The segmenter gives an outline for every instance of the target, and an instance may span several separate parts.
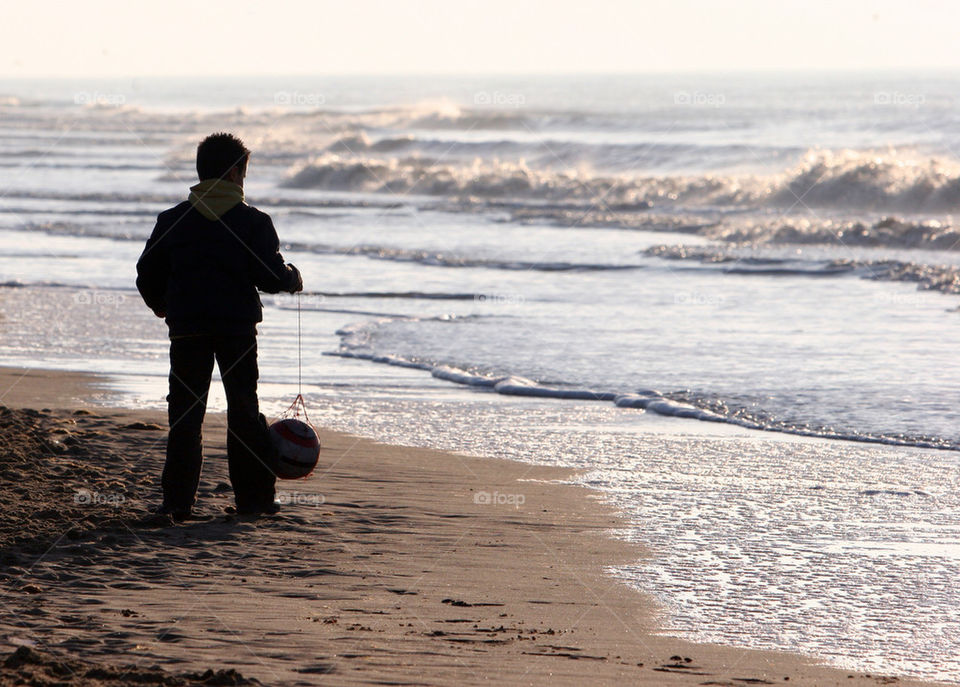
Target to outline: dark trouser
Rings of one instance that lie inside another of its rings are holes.
[[[265,420],[259,412],[257,393],[258,372],[256,334],[226,336],[210,335],[179,337],[171,340],[168,406],[169,436],[162,482],[164,504],[176,509],[190,508],[194,503],[202,465],[202,428],[214,360],[218,363],[226,394],[228,422],[227,452],[230,478],[238,508],[254,508],[272,503],[275,493],[275,476],[271,468],[276,458]]]

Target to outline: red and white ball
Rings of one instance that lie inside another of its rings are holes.
[[[292,418],[277,420],[270,427],[270,435],[279,455],[276,474],[280,479],[298,479],[308,476],[314,469],[319,459],[320,443],[318,436],[311,426],[300,420]]]

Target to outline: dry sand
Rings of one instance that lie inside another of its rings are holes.
[[[379,444],[332,431],[320,431],[324,447],[317,472],[307,480],[278,483],[287,505],[279,515],[255,518],[225,514],[233,499],[226,478],[223,415],[207,416],[205,465],[196,520],[180,524],[147,513],[155,503],[165,440],[165,419],[160,413],[124,412],[84,405],[91,390],[84,375],[0,369],[0,473],[3,477],[0,558],[4,609],[0,634],[7,658],[0,669],[0,685],[239,684],[299,685],[327,684],[738,685],[765,684],[835,685],[922,684],[825,668],[799,656],[692,643],[657,635],[656,607],[649,598],[604,575],[605,566],[635,561],[646,552],[608,536],[622,521],[590,491],[563,483],[570,471]]]

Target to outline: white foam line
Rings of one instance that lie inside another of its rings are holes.
[[[922,440],[911,440],[819,430],[768,425],[735,416],[727,416],[686,403],[668,398],[650,389],[634,395],[584,389],[569,389],[544,385],[523,377],[513,375],[494,377],[471,373],[449,365],[437,365],[409,360],[396,355],[380,355],[350,350],[345,347],[325,355],[357,359],[426,371],[438,379],[475,388],[488,389],[499,394],[531,397],[613,402],[617,407],[648,411],[658,415],[730,424],[753,430],[769,431],[806,437],[943,450],[960,450],[957,446]],[[353,332],[345,327],[341,332],[346,335]]]

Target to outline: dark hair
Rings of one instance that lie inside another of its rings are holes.
[[[239,138],[229,133],[219,132],[207,137],[198,145],[196,163],[198,175],[200,180],[225,178],[231,168],[237,167],[241,172],[245,172],[250,152]]]

